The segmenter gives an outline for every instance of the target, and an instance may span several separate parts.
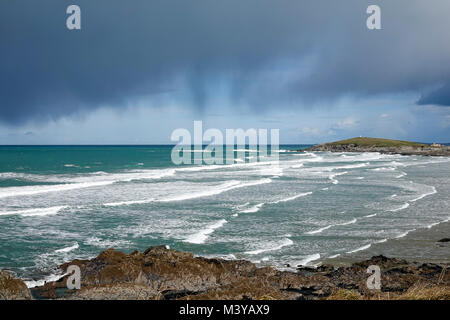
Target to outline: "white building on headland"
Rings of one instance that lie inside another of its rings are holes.
[[[442,147],[442,145],[437,143],[433,143],[432,142],[431,147]]]

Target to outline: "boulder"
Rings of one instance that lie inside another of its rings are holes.
[[[14,278],[13,275],[6,271],[0,270],[0,300],[28,300],[32,299],[30,291],[26,285],[22,280]]]

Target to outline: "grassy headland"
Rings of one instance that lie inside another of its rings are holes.
[[[377,152],[389,154],[415,155],[438,156],[450,156],[450,147],[435,144],[431,145],[421,143],[406,141],[376,138],[362,137],[355,138],[316,145],[306,150],[309,151],[318,151],[341,152]]]
[[[363,147],[401,147],[403,146],[417,148],[426,147],[430,146],[425,144],[414,142],[398,140],[394,140],[378,138],[358,137],[359,138],[354,138],[343,140],[337,141],[328,144],[335,145],[349,145],[354,144]]]

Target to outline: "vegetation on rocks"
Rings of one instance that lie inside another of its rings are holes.
[[[450,156],[450,147],[436,144],[430,145],[419,143],[406,141],[375,138],[359,137],[350,139],[327,143],[317,145],[305,150],[308,151],[317,151],[340,152],[376,152],[388,154],[417,155],[432,156]]]
[[[222,300],[239,299],[265,300],[270,299],[299,299],[303,300],[330,299],[410,299],[415,297],[421,299],[432,295],[437,299],[449,299],[447,294],[450,289],[450,274],[446,271],[447,265],[413,263],[402,260],[379,256],[347,266],[322,265],[316,268],[298,267],[296,271],[282,271],[269,267],[259,268],[251,262],[240,260],[209,259],[195,256],[191,253],[170,250],[163,246],[150,247],[145,252],[134,251],[129,255],[113,249],[108,249],[92,260],[75,260],[60,267],[65,271],[69,265],[78,265],[81,270],[81,289],[73,291],[66,289],[66,276],[58,281],[48,283],[43,286],[32,289],[33,296],[40,299],[162,299],[166,300],[179,299],[218,299]],[[382,290],[369,290],[366,285],[368,275],[366,270],[369,265],[379,265],[382,273]],[[418,282],[423,284],[423,290],[415,289]]]
[[[31,295],[30,291],[22,280],[14,278],[13,275],[6,271],[0,270],[0,300],[26,300],[31,299]]]

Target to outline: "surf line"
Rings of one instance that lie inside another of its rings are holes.
[[[350,221],[337,224],[332,224],[315,230],[304,233],[310,235],[311,235],[320,233],[324,231],[333,227],[339,226],[343,226],[353,224],[357,222],[358,220],[358,218],[355,218],[351,220]]]
[[[301,193],[294,196],[282,199],[269,202],[265,203],[264,202],[253,205],[253,206],[243,210],[238,211],[241,213],[254,213],[259,211],[264,205],[273,204],[277,204],[279,203],[291,201],[304,196],[310,195],[314,192],[304,192],[306,193]],[[241,205],[236,208],[240,208],[245,207],[245,205]],[[237,214],[233,214],[234,217],[238,216]]]
[[[264,178],[259,180],[244,182],[237,180],[231,180],[224,183],[220,185],[215,186],[217,189],[212,189],[200,191],[196,193],[184,194],[177,196],[173,196],[168,198],[160,199],[155,199],[153,198],[141,200],[124,201],[108,203],[102,204],[105,206],[118,206],[140,204],[144,204],[154,202],[174,202],[194,199],[213,196],[218,195],[231,190],[259,185],[264,184],[271,183],[272,179],[268,178]]]
[[[411,200],[409,200],[399,207],[398,208],[390,209],[387,211],[394,212],[395,212],[403,210],[409,207],[411,202],[412,203],[413,203],[426,197],[437,193],[437,191],[435,187],[433,186],[431,186],[431,191],[423,193],[418,197]],[[393,198],[397,195],[394,195],[390,197]]]

